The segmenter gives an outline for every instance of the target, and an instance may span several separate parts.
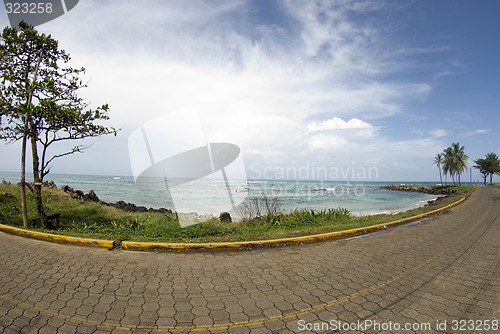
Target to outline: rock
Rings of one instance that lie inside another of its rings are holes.
[[[42,184],[43,187],[45,187],[53,189],[57,189],[57,186],[53,180],[49,180],[51,181],[44,181]]]
[[[125,210],[125,207],[127,207],[127,203],[123,201],[119,201],[115,203],[110,204],[113,206],[120,209]]]
[[[119,201],[115,203],[109,203],[100,199],[94,191],[90,190],[88,194],[84,194],[84,192],[80,190],[74,190],[71,186],[65,185],[60,188],[67,193],[73,198],[79,200],[83,203],[86,202],[93,202],[102,204],[108,206],[112,206],[127,212],[142,212],[140,213],[149,212],[168,213],[172,213],[172,210],[166,209],[165,208],[155,209],[151,208],[149,209],[143,206],[137,206],[132,203],[128,203],[124,201]],[[48,185],[49,187],[52,183],[55,188],[55,183],[49,180]]]
[[[390,190],[399,191],[403,191],[418,192],[436,195],[447,195],[454,194],[458,190],[455,188],[450,188],[446,186],[410,186],[398,184],[390,184],[380,188]]]
[[[142,206],[136,206],[134,213],[135,212],[139,212],[141,213],[148,212],[148,209],[146,207]]]
[[[18,200],[16,196],[8,192],[2,192],[4,193],[0,194],[0,202],[17,202]]]
[[[155,208],[150,208],[149,207],[148,212],[155,213],[172,213],[172,210],[164,208],[154,209]]]
[[[172,213],[172,210],[170,209],[163,208],[159,208],[157,211],[161,213]]]
[[[145,207],[143,206],[136,206],[135,204],[129,203],[123,201],[119,201],[111,205],[110,203],[110,205],[120,209],[127,212],[140,212],[142,213],[150,211]]]
[[[443,200],[446,196],[439,196],[441,197],[437,197],[435,200],[431,200],[427,201],[427,205],[426,203],[425,206],[429,206],[437,204]]]
[[[227,212],[222,212],[219,217],[221,222],[223,223],[227,223],[232,222],[232,219],[229,213]]]
[[[99,202],[99,198],[98,197],[93,190],[90,190],[88,194],[84,195],[84,200],[90,201],[98,203]]]

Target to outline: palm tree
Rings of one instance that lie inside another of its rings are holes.
[[[443,171],[445,175],[445,176],[449,174],[452,178],[453,183],[455,184],[454,176],[453,159],[453,152],[451,147],[447,147],[443,152],[443,163],[442,161],[443,167]]]
[[[440,153],[436,155],[434,159],[434,164],[437,165],[438,170],[439,170],[440,179],[440,183],[442,186],[442,178],[441,165],[443,162],[443,153]]]
[[[467,162],[469,158],[465,153],[465,147],[461,146],[458,142],[456,143],[452,143],[452,145],[444,150],[443,172],[450,174],[455,185],[456,185],[456,181],[455,176],[457,176],[457,180],[459,185],[461,185],[460,175],[466,170],[467,166]]]
[[[465,148],[464,146],[460,146],[459,142],[451,144],[455,153],[456,169],[456,171],[458,175],[458,180],[460,186],[461,182],[460,178],[462,173],[467,170],[467,162],[469,158],[465,153]]]

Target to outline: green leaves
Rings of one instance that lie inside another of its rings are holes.
[[[49,35],[41,34],[25,23],[21,23],[20,30],[7,27],[3,30],[0,42],[0,139],[11,141],[19,140],[24,132],[28,132],[32,136],[37,136],[36,140],[42,147],[42,164],[40,168],[42,172],[49,166],[43,164],[51,160],[44,156],[49,145],[62,140],[73,140],[110,134],[116,135],[117,129],[98,124],[109,119],[109,106],[105,104],[95,109],[88,109],[88,105],[77,94],[79,89],[86,87],[79,76],[85,72],[85,68],[60,67],[70,61],[70,56],[64,50],[59,49],[58,42]],[[36,77],[33,73],[39,61],[39,66]],[[28,103],[30,94],[32,94],[32,103]],[[25,129],[25,124],[29,124],[30,129]],[[55,154],[60,157],[66,154]],[[27,116],[30,122],[25,122]]]
[[[11,142],[22,139],[21,158],[21,178],[24,182],[26,155],[26,142],[31,142],[34,182],[41,182],[50,169],[49,165],[54,159],[82,151],[89,146],[77,145],[68,151],[47,156],[49,146],[63,140],[74,140],[110,134],[116,134],[116,130],[96,123],[108,119],[108,106],[104,105],[94,110],[87,110],[88,105],[78,96],[77,91],[85,86],[79,76],[85,69],[75,69],[71,67],[63,67],[70,59],[69,55],[58,47],[58,42],[49,35],[40,34],[29,25],[22,23],[19,31],[8,27],[3,30],[0,45],[0,138]],[[41,191],[35,187],[38,213],[43,224],[45,222]],[[22,218],[27,225],[26,213]]]
[[[453,143],[450,147],[446,148],[441,155],[440,167],[441,165],[445,175],[449,174],[455,182],[455,176],[459,177],[458,178],[458,183],[460,183],[460,175],[466,170],[467,166],[467,162],[469,158],[465,153],[465,147],[461,145],[457,142],[458,143]]]
[[[479,159],[474,161],[475,163],[474,168],[478,169],[483,176],[484,180],[484,184],[486,184],[486,179],[489,174],[490,178],[490,183],[492,182],[492,178],[493,174],[500,174],[500,159],[495,153],[491,152],[492,153],[488,153],[484,159]]]

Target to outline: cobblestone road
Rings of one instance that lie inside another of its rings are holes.
[[[460,333],[478,332],[495,333],[500,315],[500,190],[490,186],[480,188],[464,203],[443,214],[420,223],[361,238],[274,249],[265,249],[246,252],[202,253],[151,253],[116,251],[52,244],[0,233],[0,333],[149,333],[153,332],[250,333],[348,332],[383,333],[401,332],[407,326],[410,333],[459,332],[460,327],[469,329]]]

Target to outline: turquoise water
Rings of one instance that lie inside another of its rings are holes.
[[[358,215],[399,212],[424,205],[428,200],[435,199],[435,195],[410,192],[396,192],[380,188],[390,183],[406,183],[404,182],[348,182],[312,181],[269,181],[249,180],[241,188],[241,181],[238,186],[230,186],[230,191],[235,203],[257,197],[278,198],[282,208],[287,211],[304,208],[316,210],[343,207]],[[138,188],[135,184],[134,177],[112,176],[49,174],[45,180],[54,180],[58,186],[68,185],[76,189],[80,189],[86,193],[90,190],[94,190],[100,199],[110,202],[116,202],[121,200],[138,205],[155,208],[164,207],[180,212],[195,212],[201,214],[207,213],[216,215],[222,211],[230,211],[235,217],[240,212],[238,208],[231,210],[227,203],[228,193],[222,180],[200,180],[195,183],[188,183],[177,189],[174,202],[168,190],[163,189],[151,190]],[[0,178],[14,183],[19,181],[19,173],[0,172]],[[28,173],[27,180],[32,177]],[[214,186],[220,191],[214,191]]]

